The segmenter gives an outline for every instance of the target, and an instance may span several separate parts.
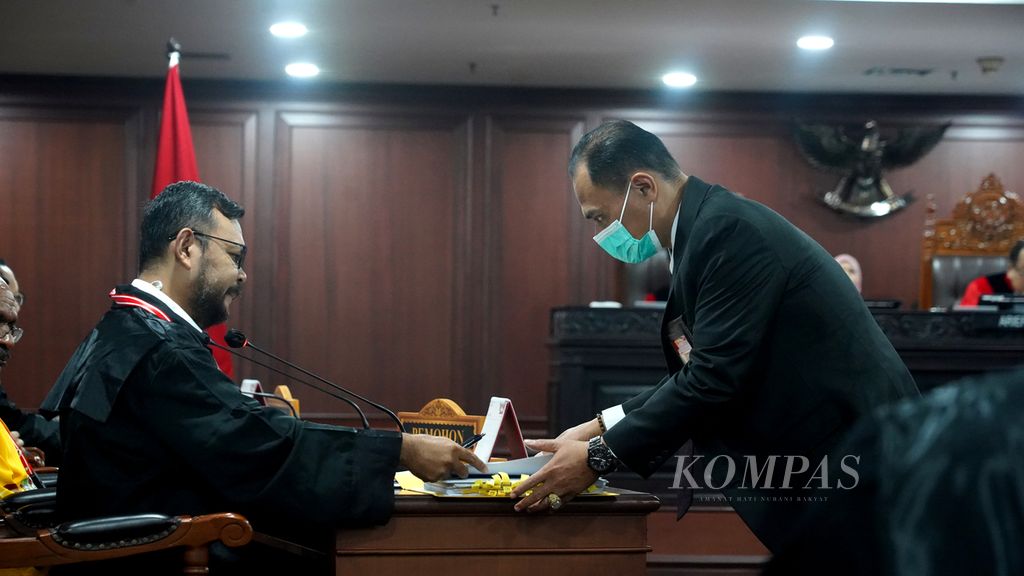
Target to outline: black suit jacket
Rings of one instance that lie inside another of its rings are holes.
[[[655,387],[624,403],[626,417],[604,435],[606,442],[628,468],[646,477],[654,472],[690,438],[698,452],[709,456],[726,454],[742,460],[745,455],[757,456],[759,462],[771,455],[805,455],[816,465],[858,418],[878,405],[918,393],[914,381],[842,269],[821,246],[769,208],[690,176],[684,189],[673,250],[674,275],[662,326],[662,341],[670,375]],[[756,502],[733,502],[733,506],[767,547],[774,548],[785,539],[794,511],[788,506]],[[684,365],[668,336],[668,322],[680,318],[692,345],[690,361]]]

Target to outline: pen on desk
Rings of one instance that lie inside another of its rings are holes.
[[[483,438],[485,434],[481,433],[482,434],[477,434],[473,436],[464,442],[461,446],[468,449],[473,447],[477,442]]]

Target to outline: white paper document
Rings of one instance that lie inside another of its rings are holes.
[[[544,465],[551,460],[553,454],[544,454],[536,456],[501,462],[491,462],[487,463],[488,469],[488,473],[482,473],[472,466],[469,466],[470,475],[485,476],[489,477],[494,474],[504,472],[514,479],[517,479],[519,475],[524,474],[532,475],[538,471]]]

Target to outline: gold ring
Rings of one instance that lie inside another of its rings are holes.
[[[558,495],[553,493],[549,493],[546,498],[549,504],[551,510],[557,510],[561,508],[563,504],[562,500]]]

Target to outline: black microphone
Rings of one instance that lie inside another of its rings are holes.
[[[233,348],[239,348],[248,347],[258,352],[276,360],[341,392],[370,405],[387,414],[396,424],[400,432],[405,432],[400,420],[394,412],[384,406],[339,386],[325,379],[275,355],[252,344],[245,336],[242,332],[236,329],[231,329],[226,332],[224,340],[227,344]]]
[[[328,391],[317,385],[289,374],[283,371],[249,357],[241,354],[230,348],[219,345],[211,339],[207,338],[207,344],[216,348],[224,350],[232,354],[255,364],[263,367],[292,380],[302,383],[327,395],[347,403],[354,408],[359,415],[365,430],[370,428],[368,420],[360,407],[351,400],[347,398]]]
[[[250,391],[242,391],[242,394],[249,396],[255,396],[265,398],[273,398],[281,401],[289,408],[294,418],[299,419],[298,415],[292,403],[283,397],[275,394],[262,392]]]

